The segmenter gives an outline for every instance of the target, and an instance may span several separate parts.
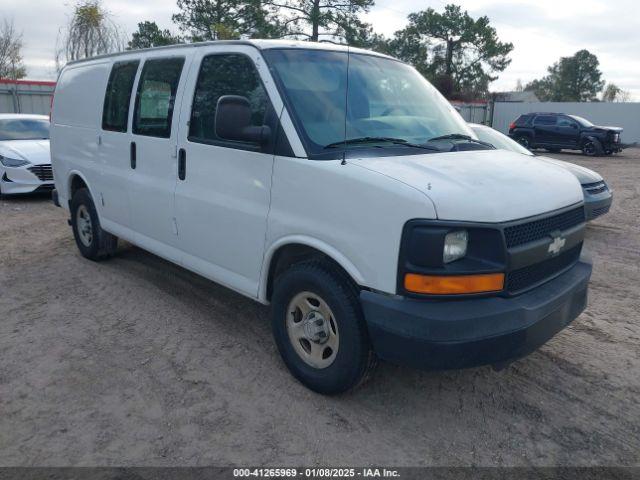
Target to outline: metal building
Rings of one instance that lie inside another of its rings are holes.
[[[55,82],[43,81],[0,79],[0,113],[10,113],[49,114],[51,105],[51,100],[55,87]]]

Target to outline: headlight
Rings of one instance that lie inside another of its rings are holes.
[[[6,167],[20,167],[28,164],[31,163],[25,160],[16,159],[5,157],[0,155],[0,163]]]
[[[448,233],[445,237],[443,252],[443,262],[446,264],[464,257],[467,252],[468,238],[468,234],[467,230],[459,230]]]

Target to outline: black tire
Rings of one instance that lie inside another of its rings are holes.
[[[294,377],[313,391],[328,395],[341,393],[356,387],[366,381],[374,369],[377,362],[371,346],[366,325],[358,298],[358,291],[349,279],[329,265],[319,262],[308,262],[293,265],[277,278],[272,299],[271,317],[274,339],[284,362]],[[316,368],[308,364],[295,349],[287,328],[290,303],[302,292],[310,292],[318,296],[329,306],[339,332],[339,342],[333,363],[323,368]]]
[[[522,146],[527,149],[531,149],[532,148],[531,144],[530,139],[529,137],[525,135],[521,135],[521,136],[516,137],[516,141]]]
[[[109,233],[102,230],[93,200],[89,192],[85,187],[76,191],[72,198],[70,206],[71,220],[71,225],[77,246],[83,256],[91,260],[95,261],[110,257],[114,254],[117,248],[117,237]],[[88,214],[88,220],[90,221],[91,237],[90,242],[79,230],[79,212],[82,208],[83,213]]]
[[[585,139],[582,144],[582,153],[587,156],[600,156],[604,154],[604,150],[600,141],[596,139]]]

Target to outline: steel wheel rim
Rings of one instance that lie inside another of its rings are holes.
[[[89,212],[85,205],[80,205],[77,211],[76,216],[76,227],[79,238],[82,244],[86,247],[90,247],[92,243],[93,237],[93,231],[91,219]]]
[[[330,307],[319,295],[308,291],[298,293],[292,298],[288,306],[285,321],[289,340],[297,355],[308,365],[317,369],[328,368],[335,360],[339,347],[339,334],[337,322]]]
[[[521,137],[519,141],[519,142],[523,147],[528,148],[529,146],[529,142],[527,138],[525,137]]]

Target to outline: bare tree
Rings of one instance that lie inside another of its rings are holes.
[[[613,83],[609,83],[605,88],[602,94],[602,101],[607,102],[627,102],[631,100],[631,95],[629,91],[624,90]]]
[[[74,7],[73,14],[67,26],[61,30],[58,40],[58,47],[56,51],[56,63],[59,69],[67,62],[113,52],[121,51],[126,48],[126,40],[120,29],[114,22],[110,13],[103,6],[100,0],[79,0]]]
[[[515,90],[517,92],[522,92],[524,91],[524,87],[522,82],[521,79],[518,78],[516,83]]]
[[[17,32],[12,21],[5,19],[0,27],[0,78],[18,79],[26,76],[26,69],[23,64],[21,52],[23,45],[21,32]]]

